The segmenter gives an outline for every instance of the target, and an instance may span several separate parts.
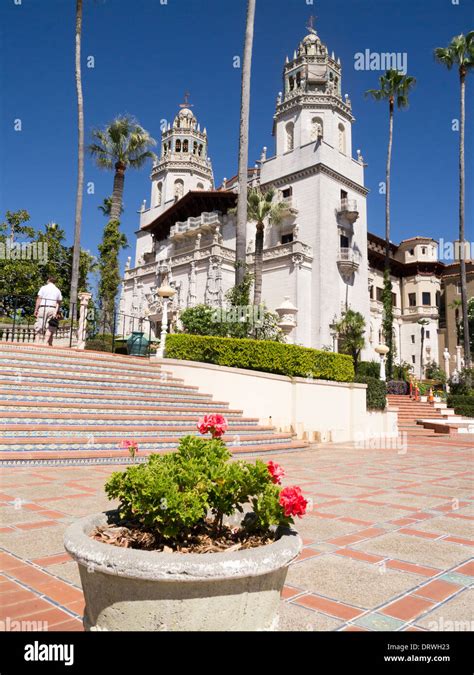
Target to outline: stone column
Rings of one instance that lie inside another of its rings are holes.
[[[83,292],[78,295],[80,302],[80,311],[78,328],[76,349],[80,350],[84,350],[85,348],[87,324],[87,317],[88,305],[92,295],[86,292]]]
[[[456,347],[456,369],[459,373],[462,369],[462,348],[459,344]]]

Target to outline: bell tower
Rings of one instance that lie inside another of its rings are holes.
[[[189,102],[189,93],[185,94],[185,102],[180,105],[180,109],[173,122],[163,130],[161,141],[161,154],[160,158],[153,168],[151,175],[152,184],[150,209],[154,218],[190,191],[213,189],[214,184],[212,166],[211,162],[208,156],[208,144],[207,129],[202,130],[191,108],[193,107]]]
[[[276,155],[282,155],[313,142],[317,143],[323,140],[337,150],[350,157],[352,152],[351,141],[351,125],[354,120],[348,95],[343,99],[341,92],[342,72],[340,58],[336,59],[334,52],[330,55],[326,46],[321,41],[314,26],[315,19],[311,16],[307,28],[308,32],[294,52],[292,59],[286,58],[283,74],[283,91],[278,96],[273,131],[276,138]]]

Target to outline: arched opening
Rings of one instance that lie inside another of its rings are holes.
[[[196,189],[199,190],[204,190],[204,186],[201,182],[197,184]]]
[[[174,184],[174,192],[175,200],[179,199],[183,196],[184,192],[184,181],[181,179],[177,179]]]
[[[193,154],[196,155],[198,150],[198,145],[197,141],[194,141],[193,146]]]
[[[183,153],[188,153],[189,151],[189,143],[187,139],[183,141]]]
[[[179,139],[177,139],[175,143],[175,152],[177,153],[181,152],[181,140]]]
[[[201,156],[202,156],[203,152],[203,145],[201,144],[199,144],[198,151],[198,155]]]
[[[295,85],[295,81],[293,76],[290,76],[289,79],[289,90],[292,91],[294,89]]]
[[[319,117],[314,117],[311,122],[311,142],[317,141],[323,138],[323,120]]]
[[[286,152],[292,151],[294,148],[294,123],[289,121],[286,125],[285,129],[286,135],[286,139],[285,148]]]
[[[339,151],[344,154],[346,154],[346,133],[344,125],[340,122],[338,126],[339,146]]]
[[[157,185],[157,191],[156,206],[161,206],[162,200],[162,194],[163,186],[162,182],[159,182]]]

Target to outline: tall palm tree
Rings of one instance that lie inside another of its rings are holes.
[[[76,19],[75,42],[75,74],[77,97],[78,119],[78,164],[75,218],[73,252],[71,278],[70,299],[70,308],[72,312],[77,313],[77,299],[79,280],[81,251],[80,247],[82,216],[84,173],[84,117],[82,83],[81,74],[81,49],[82,27],[82,12],[83,4],[82,0],[76,0]]]
[[[465,255],[465,233],[464,229],[465,211],[465,103],[466,75],[474,66],[474,30],[465,35],[461,34],[452,38],[447,48],[435,48],[434,53],[436,60],[450,70],[454,65],[458,68],[460,83],[460,135],[459,158],[459,238],[461,254],[460,259],[460,274],[462,309],[464,329],[464,355],[466,367],[470,367],[471,358],[468,313],[467,282]]]
[[[409,99],[409,93],[416,83],[416,78],[401,73],[395,69],[391,69],[379,78],[380,88],[366,91],[366,96],[370,96],[376,101],[389,101],[389,136],[386,169],[386,197],[385,220],[385,253],[384,276],[384,333],[386,344],[390,350],[387,356],[387,370],[390,378],[393,370],[393,322],[392,289],[390,274],[390,241],[391,225],[390,221],[391,193],[391,169],[395,102],[399,110],[408,107]]]
[[[338,340],[339,353],[343,353],[352,356],[355,372],[357,373],[361,352],[365,346],[365,320],[362,314],[349,308],[344,311],[340,320],[331,325],[337,334]]]
[[[256,221],[256,230],[254,264],[255,268],[254,275],[254,305],[260,305],[262,296],[263,245],[264,239],[265,219],[272,224],[278,225],[282,220],[284,216],[285,208],[283,203],[279,201],[274,201],[275,192],[273,189],[263,192],[258,188],[251,188],[248,192],[248,201],[247,205],[248,221]]]
[[[251,68],[253,43],[256,0],[248,0],[247,9],[246,27],[242,73],[239,148],[238,182],[239,188],[237,211],[236,238],[236,272],[235,279],[236,285],[240,284],[243,280],[245,273],[247,216],[248,170],[249,124],[250,102]]]
[[[123,202],[123,197],[125,174],[127,168],[139,169],[144,165],[147,159],[155,159],[156,155],[149,149],[157,143],[145,129],[144,130],[132,116],[124,115],[116,118],[103,130],[95,129],[92,133],[94,142],[88,147],[90,154],[94,157],[99,168],[115,171],[114,176],[112,202],[110,213],[110,219],[119,221]]]

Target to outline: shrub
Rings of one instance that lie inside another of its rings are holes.
[[[401,380],[409,382],[410,375],[413,369],[412,365],[405,362],[400,363],[402,364],[393,364],[393,380]]]
[[[387,383],[386,387],[387,389],[387,394],[398,395],[407,395],[409,391],[409,384],[405,381],[396,380],[392,380]]]
[[[446,382],[446,374],[439,366],[436,362],[431,361],[426,364],[425,369],[425,376],[427,380],[431,380],[442,383]]]
[[[201,304],[185,309],[180,315],[180,321],[183,327],[185,333],[194,335],[223,336],[226,334],[226,327],[223,323],[215,321],[215,309],[203,304]]]
[[[450,393],[456,395],[472,395],[474,392],[474,368],[469,369],[465,368],[459,373],[454,374],[449,381]]]
[[[298,488],[280,488],[281,468],[271,462],[267,465],[259,459],[254,463],[243,461],[231,461],[231,454],[218,436],[208,440],[194,436],[186,436],[181,441],[177,451],[166,455],[151,455],[146,464],[133,465],[123,472],[114,472],[105,485],[105,489],[109,499],[119,499],[119,516],[140,527],[153,530],[165,541],[175,547],[205,527],[211,513],[213,532],[217,538],[222,529],[224,516],[230,516],[237,512],[243,513],[245,504],[251,503],[252,513],[243,517],[241,527],[243,531],[269,534],[272,526],[288,526],[293,523],[293,515],[303,515],[307,504]]]
[[[373,360],[371,361],[361,361],[357,368],[357,376],[364,376],[378,378],[380,377],[380,362]]]
[[[474,418],[474,395],[448,395],[447,403],[449,408],[454,408],[455,414],[464,416]]]
[[[385,410],[386,406],[386,385],[384,381],[372,377],[364,376],[357,376],[355,381],[360,383],[367,384],[366,404],[367,410]]]
[[[354,369],[351,357],[344,355],[319,351],[309,348],[270,341],[175,334],[167,335],[166,356],[170,358],[195,361],[297,377],[307,377],[344,382],[354,381]]]
[[[88,339],[86,342],[85,349],[88,350],[98,351],[105,352],[112,352],[112,335],[108,334],[104,334],[102,335],[97,335]]]

